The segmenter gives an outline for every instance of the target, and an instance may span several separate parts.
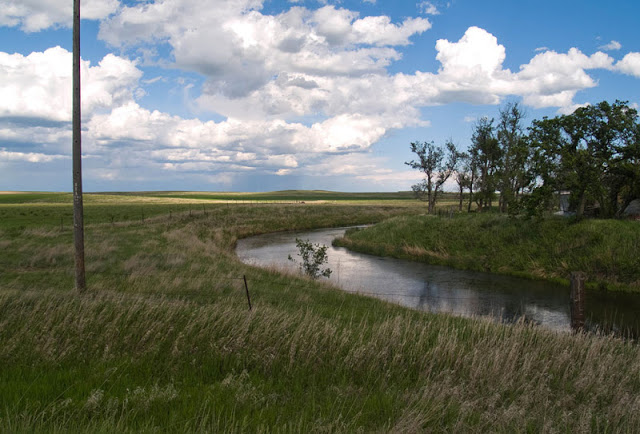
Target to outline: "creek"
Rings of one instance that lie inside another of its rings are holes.
[[[347,228],[333,228],[302,232],[284,232],[261,235],[239,240],[237,246],[236,253],[243,262],[257,266],[296,270],[298,265],[288,260],[288,255],[299,260],[296,242],[297,238],[328,246],[328,266],[332,271],[329,281],[346,291],[372,296],[415,309],[432,312],[444,312],[465,316],[483,316],[507,323],[522,320],[556,330],[570,331],[569,288],[558,284],[473,271],[469,271],[353,252],[343,248],[331,246],[332,240],[343,235]],[[601,330],[635,338],[640,333],[640,296],[634,294],[598,291],[586,291],[586,328],[590,330]]]

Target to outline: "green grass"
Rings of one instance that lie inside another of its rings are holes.
[[[205,211],[168,212],[177,204],[173,198],[157,199],[132,196],[87,197],[87,212],[94,212],[96,222],[86,226],[87,275],[90,292],[80,296],[73,290],[71,232],[36,218],[0,227],[0,329],[0,432],[375,432],[386,431],[413,432],[541,432],[633,431],[640,423],[640,349],[634,343],[606,336],[560,334],[522,324],[507,326],[486,321],[413,311],[371,298],[354,295],[302,277],[248,266],[238,261],[233,251],[236,239],[265,232],[367,223],[424,212],[423,205],[376,203],[295,205],[264,204],[260,206],[213,204]],[[130,213],[153,200],[158,213],[149,218],[109,223],[108,207],[120,207]],[[247,275],[254,309],[249,313],[241,277]],[[11,207],[11,219],[18,219],[20,207]]]
[[[335,244],[363,252],[391,256],[460,268],[548,280],[567,283],[571,271],[586,271],[590,286],[602,289],[619,289],[640,292],[640,226],[637,222],[617,220],[583,220],[579,222],[570,219],[552,218],[541,220],[514,219],[499,215],[462,214],[451,219],[428,216],[405,216],[396,218],[362,231],[352,231]]]

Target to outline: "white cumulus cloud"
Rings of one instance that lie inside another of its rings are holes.
[[[605,51],[616,51],[621,49],[622,47],[621,43],[617,41],[613,40],[607,44],[600,46],[599,49]]]
[[[26,32],[34,32],[57,26],[71,27],[72,23],[73,11],[73,2],[69,0],[3,0],[0,6],[0,25],[17,27]],[[120,4],[118,0],[83,0],[81,4],[81,18],[86,19],[102,19],[116,12]]]
[[[636,52],[632,52],[624,56],[624,58],[615,65],[616,69],[626,74],[635,76],[640,78],[640,53]]]
[[[72,100],[71,68],[72,60],[72,53],[60,47],[54,47],[42,52],[35,52],[28,55],[0,53],[0,117],[23,117],[65,122],[71,120]],[[88,61],[83,61],[81,71],[83,112],[87,115],[98,109],[110,109],[131,98],[142,72],[131,61],[108,53],[97,66],[91,66]]]

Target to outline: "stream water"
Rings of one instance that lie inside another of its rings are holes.
[[[502,322],[511,322],[521,319],[556,330],[570,330],[569,288],[551,283],[470,271],[461,270],[363,254],[331,246],[332,240],[343,235],[346,228],[336,228],[297,233],[292,232],[268,234],[239,240],[236,253],[243,262],[258,266],[267,266],[295,270],[297,265],[288,260],[288,255],[297,258],[296,237],[328,246],[328,267],[333,271],[329,280],[346,291],[366,294],[416,309],[433,312],[445,312],[466,316],[488,316]],[[634,294],[588,291],[586,295],[586,328],[593,330],[602,330],[628,336],[638,336],[640,329],[640,296]]]

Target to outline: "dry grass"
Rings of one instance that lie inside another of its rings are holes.
[[[250,313],[228,299],[209,306],[181,300],[108,293],[79,298],[72,294],[31,292],[1,295],[2,330],[12,330],[11,335],[1,335],[0,361],[21,357],[65,366],[84,359],[98,365],[126,358],[133,365],[152,359],[169,372],[160,378],[175,377],[180,369],[217,365],[216,360],[243,358],[251,368],[227,370],[214,384],[230,393],[238,406],[277,407],[290,393],[272,390],[256,380],[266,375],[283,382],[300,381],[314,371],[322,388],[336,384],[335,398],[353,406],[364,406],[363,398],[370,393],[387,393],[401,401],[400,412],[380,428],[404,431],[444,428],[448,431],[525,430],[587,432],[604,429],[616,430],[640,426],[640,396],[637,389],[640,376],[640,354],[637,346],[610,338],[554,333],[524,325],[502,326],[481,320],[459,321],[443,316],[424,318],[410,314],[391,314],[383,318],[358,320],[347,328],[308,309],[287,312],[277,307],[260,306]],[[58,409],[62,413],[73,410],[83,416],[107,411],[102,406],[110,399],[137,409],[148,407],[155,401],[172,402],[188,399],[181,386],[173,382],[161,383],[126,391],[121,397],[102,388],[92,390],[81,400],[82,408]]]
[[[435,258],[441,260],[447,260],[450,256],[446,252],[440,251],[428,250],[422,247],[418,246],[412,246],[406,245],[402,248],[404,253],[413,257],[422,258],[430,257]]]

